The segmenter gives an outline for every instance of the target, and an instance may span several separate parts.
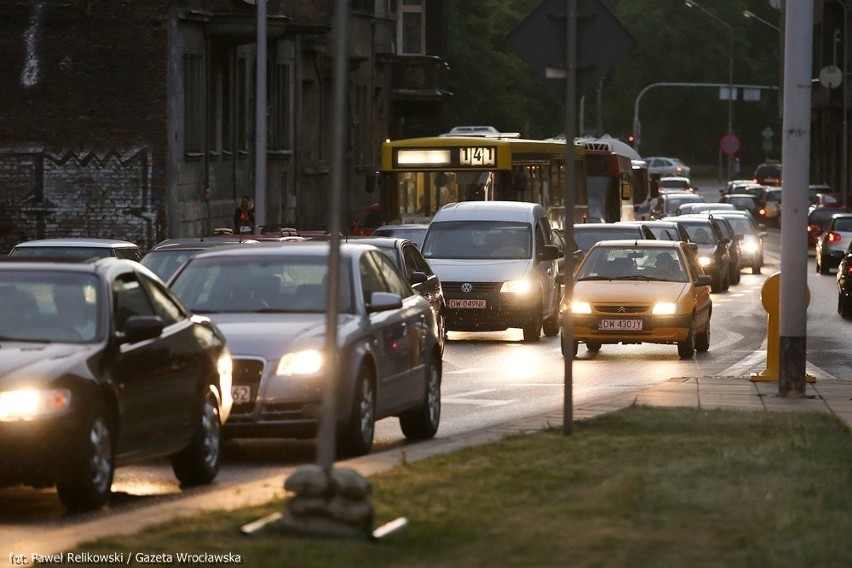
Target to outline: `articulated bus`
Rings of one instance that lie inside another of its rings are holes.
[[[565,140],[531,140],[519,138],[517,134],[493,134],[458,136],[452,135],[390,141],[383,143],[379,181],[382,220],[386,223],[426,223],[439,208],[450,202],[480,200],[502,200],[535,202],[550,210],[557,210],[561,207],[565,180]],[[585,196],[586,170],[583,145],[575,144],[573,153],[576,166],[576,178],[573,182],[576,194]]]
[[[585,207],[585,211],[580,211],[586,222],[610,222],[635,220],[635,204],[640,204],[646,201],[648,194],[647,166],[635,151],[622,141],[608,137],[578,139],[585,149],[586,171],[587,175],[585,199],[577,199],[578,208]]]

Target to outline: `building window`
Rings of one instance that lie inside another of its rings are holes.
[[[185,54],[183,58],[184,72],[184,153],[202,153],[204,146],[205,107],[204,100],[204,74],[203,55]]]
[[[272,66],[268,83],[268,104],[269,108],[268,125],[268,150],[273,151],[291,150],[290,129],[290,82],[291,70],[289,65],[279,63]]]
[[[372,15],[374,11],[375,7],[374,0],[350,0],[350,5],[352,12],[359,12]]]
[[[236,93],[237,115],[237,149],[242,152],[248,152],[249,144],[249,132],[248,109],[250,102],[250,94],[248,90],[250,83],[251,68],[245,56],[241,56],[238,60],[237,69]]]
[[[424,0],[401,0],[401,4],[398,11],[397,28],[398,42],[401,54],[415,54],[420,55],[425,54],[425,11]]]
[[[212,136],[209,151],[214,152],[221,152],[225,154],[232,154],[234,145],[233,134],[233,95],[234,91],[233,76],[233,58],[231,54],[220,52],[212,57],[212,65],[213,87],[211,93],[211,121],[209,130]]]

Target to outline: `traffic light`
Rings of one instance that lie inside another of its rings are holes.
[[[635,143],[635,135],[633,134],[629,134],[627,138],[627,142],[632,145]]]

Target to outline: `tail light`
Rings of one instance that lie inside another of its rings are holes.
[[[824,238],[824,242],[833,243],[839,242],[842,238],[840,234],[836,232],[832,231],[832,232],[827,233]]]

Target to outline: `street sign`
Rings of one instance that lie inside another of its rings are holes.
[[[614,66],[631,52],[636,44],[636,40],[614,15],[598,0],[578,0],[577,29],[576,45],[577,49],[576,95],[578,99],[596,88],[604,77]],[[507,39],[510,46],[525,63],[541,78],[551,78],[547,82],[564,98],[565,90],[566,24],[566,0],[545,0],[510,32]]]
[[[720,141],[720,147],[722,151],[726,154],[730,156],[736,154],[740,147],[740,139],[736,134],[732,133],[726,133]]]

